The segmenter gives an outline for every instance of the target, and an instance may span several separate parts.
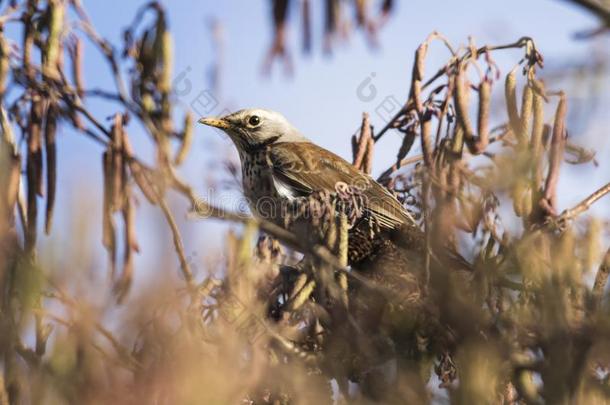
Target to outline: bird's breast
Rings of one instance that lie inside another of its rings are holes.
[[[242,179],[244,194],[248,201],[251,211],[258,217],[281,224],[282,206],[285,202],[275,186],[273,179],[273,172],[267,161],[265,154],[261,151],[260,153],[250,154],[242,157]]]

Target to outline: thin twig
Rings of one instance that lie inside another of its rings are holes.
[[[420,87],[422,91],[431,85],[435,81],[442,76],[449,70],[459,64],[473,57],[473,51],[469,49],[459,58],[453,58],[445,65],[441,68],[429,79]],[[516,48],[523,48],[529,43],[533,43],[533,40],[529,37],[521,37],[518,41],[509,44],[494,46],[486,46],[476,49],[476,57],[497,50]],[[390,129],[394,128],[396,124],[396,120],[408,111],[414,108],[413,100],[409,99],[407,102],[379,132],[374,136],[374,140],[377,141]]]
[[[131,355],[129,350],[125,346],[121,344],[115,336],[99,322],[95,320],[95,328],[112,346],[121,357],[128,359],[127,363],[132,366],[141,367],[140,362]],[[49,281],[54,291],[49,291],[41,293],[44,297],[56,300],[60,302],[67,307],[75,311],[79,312],[78,308],[78,304],[76,300],[68,296],[60,287]],[[73,326],[73,323],[65,320],[50,313],[51,312],[44,311],[44,315],[52,320],[69,328]]]
[[[377,178],[377,182],[381,183],[385,183],[390,177],[394,173],[402,167],[410,164],[420,162],[423,158],[422,154],[410,157],[401,160],[400,163],[392,165],[391,167],[386,170]]]
[[[610,183],[607,183],[587,197],[575,206],[562,212],[558,219],[559,221],[564,222],[574,219],[575,217],[588,210],[593,203],[594,203],[610,192]]]
[[[172,233],[175,250],[178,255],[180,263],[180,267],[187,284],[192,285],[193,283],[193,277],[184,249],[184,245],[179,230],[171,212],[164,198],[159,195],[158,198],[158,203],[170,227]]]

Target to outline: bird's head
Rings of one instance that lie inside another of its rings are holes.
[[[300,132],[289,123],[285,117],[274,111],[262,109],[243,109],[219,118],[209,117],[199,119],[200,123],[222,129],[231,139],[235,144],[239,151],[245,151],[272,144],[276,142],[310,142]]]

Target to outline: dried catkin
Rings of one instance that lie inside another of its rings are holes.
[[[369,121],[369,117],[368,113],[363,113],[362,124],[361,123],[360,135],[357,141],[357,147],[353,165],[362,171],[363,165],[369,142],[369,140],[372,136],[371,131],[371,127]]]
[[[417,112],[421,115],[423,112],[423,102],[421,98],[422,82],[424,76],[425,62],[425,58],[427,54],[428,45],[426,41],[417,48],[415,55],[415,62],[413,66],[412,75],[410,98],[414,104]]]
[[[557,186],[559,179],[559,173],[565,145],[565,119],[567,111],[567,101],[564,92],[559,92],[559,100],[556,111],[553,128],[549,156],[549,169],[545,185],[545,192],[544,196],[551,214],[556,212]]]
[[[479,85],[479,94],[478,117],[477,127],[478,131],[478,138],[473,148],[473,152],[476,154],[482,153],[487,148],[489,141],[489,120],[491,96],[491,82],[485,78]]]
[[[518,138],[520,131],[520,121],[518,109],[517,105],[516,84],[516,67],[506,76],[505,83],[505,96],[510,127],[514,135]]]
[[[51,104],[48,109],[45,127],[45,146],[46,168],[46,186],[47,192],[45,226],[45,234],[50,234],[52,223],[56,192],[57,172],[57,165],[56,138],[58,111],[56,104]]]
[[[82,69],[83,65],[83,47],[82,40],[77,36],[69,48],[71,59],[71,64],[72,80],[76,88],[78,96],[82,98],[84,95],[84,77]]]
[[[112,206],[114,197],[114,177],[115,177],[111,150],[108,150],[103,153],[102,160],[104,186],[103,193],[104,199],[103,197],[102,230],[103,228],[102,242],[108,253],[111,266],[111,276],[114,276],[116,265],[116,236],[115,225],[113,217],[113,210]]]
[[[465,71],[458,65],[458,71],[456,76],[454,98],[458,123],[461,125],[464,131],[465,138],[467,142],[471,142],[474,140],[475,136],[474,130],[469,115],[469,96],[470,90],[465,77]]]
[[[519,141],[523,143],[527,142],[528,137],[530,130],[530,124],[532,113],[533,96],[533,92],[532,88],[529,84],[525,84],[523,91],[521,110],[520,123],[520,129],[518,135]]]
[[[533,180],[534,189],[538,190],[540,187],[542,179],[542,173],[540,161],[542,154],[544,123],[544,98],[539,94],[534,92],[533,103],[533,121],[532,132],[530,142],[533,165]]]
[[[58,72],[57,68],[61,49],[61,34],[64,29],[64,4],[63,0],[50,0],[48,4],[48,13],[49,17],[48,28],[48,34],[46,43],[43,49],[43,74],[48,77],[55,78],[58,76]]]
[[[431,136],[432,126],[432,120],[428,117],[422,116],[421,124],[421,142],[422,152],[424,157],[424,161],[427,167],[432,168],[433,158],[433,152]]]

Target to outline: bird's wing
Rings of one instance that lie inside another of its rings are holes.
[[[313,192],[326,190],[332,192],[336,191],[335,186],[339,181],[358,188],[365,197],[365,208],[378,222],[381,226],[392,229],[399,227],[404,224],[413,225],[415,221],[395,197],[386,189],[367,175],[340,157],[312,143],[305,142],[295,143],[288,143],[280,142],[273,145],[268,156],[269,163],[273,170],[273,175],[276,186],[292,197],[307,196]]]

